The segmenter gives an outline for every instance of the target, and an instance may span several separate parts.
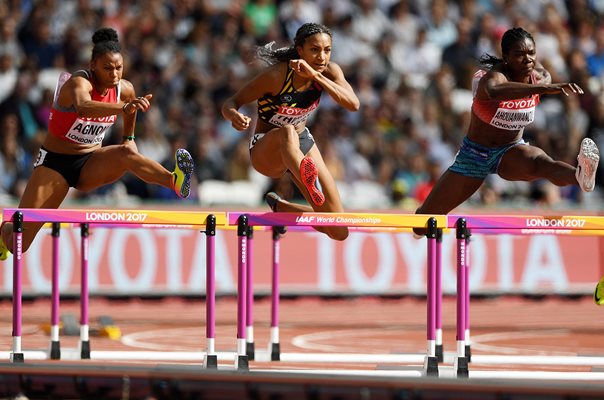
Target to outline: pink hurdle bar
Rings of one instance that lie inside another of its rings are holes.
[[[13,215],[12,219],[13,223],[13,311],[12,350],[10,356],[10,361],[14,363],[24,363],[24,357],[21,346],[22,330],[22,250],[23,242],[22,238],[23,226],[23,214],[17,211]]]
[[[249,360],[255,360],[254,332],[253,325],[253,308],[254,302],[253,279],[253,226],[248,226],[247,233],[247,259],[246,267],[247,265],[246,278],[246,304],[245,308],[246,316],[246,354]]]
[[[205,368],[217,369],[218,365],[217,360],[217,355],[215,349],[215,299],[216,295],[215,278],[215,246],[216,224],[216,217],[210,214],[207,218],[205,234],[206,232],[206,353],[204,361]]]
[[[51,332],[50,351],[50,359],[57,360],[61,358],[59,333],[60,331],[60,318],[59,307],[60,299],[59,276],[59,249],[60,227],[60,223],[54,222],[52,225],[52,263],[51,298],[51,315],[50,328]]]
[[[246,331],[245,326],[247,290],[247,276],[248,248],[247,244],[248,234],[248,217],[246,214],[239,216],[237,233],[239,240],[238,275],[237,302],[237,353],[235,359],[235,367],[239,370],[249,370],[249,363],[246,351]]]

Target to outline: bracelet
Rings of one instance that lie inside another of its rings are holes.
[[[126,102],[123,107],[122,110],[125,115],[126,112],[126,107],[131,103],[127,102]]]
[[[129,135],[131,136],[123,136],[123,140],[134,140],[135,138],[135,136],[133,135]]]

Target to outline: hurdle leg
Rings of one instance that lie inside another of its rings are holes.
[[[239,241],[238,277],[237,300],[237,353],[235,359],[235,367],[239,370],[249,370],[249,363],[246,351],[246,336],[245,327],[246,305],[246,287],[247,281],[246,277],[247,267],[247,242],[248,220],[247,215],[241,215],[238,220],[238,229],[237,233]]]
[[[436,245],[437,227],[435,218],[430,218],[428,221],[427,246],[427,346],[428,348],[424,363],[424,371],[427,376],[439,376],[438,361],[436,354],[436,327],[435,325],[436,319]]]
[[[435,354],[437,358],[438,362],[443,362],[444,358],[442,338],[442,278],[442,240],[443,230],[438,228],[436,238],[435,273],[436,281],[435,285],[436,289],[435,308],[435,314],[436,322],[435,320],[436,331]]]
[[[204,367],[211,369],[218,369],[217,355],[215,349],[215,299],[216,295],[215,282],[215,246],[216,224],[216,217],[213,215],[208,215],[206,223],[206,311],[206,353],[204,361]]]
[[[469,273],[471,265],[470,260],[470,241],[471,234],[470,229],[466,229],[467,234],[466,237],[466,267],[464,272],[465,286],[466,291],[465,312],[465,355],[469,364],[471,361],[471,350],[470,327],[470,296]]]
[[[57,360],[61,358],[60,342],[59,335],[60,330],[59,321],[60,316],[59,311],[59,304],[60,300],[59,289],[59,248],[60,226],[60,222],[52,222],[52,271],[51,294],[51,310],[50,333],[50,359]]]
[[[81,282],[80,305],[80,333],[79,350],[81,359],[90,359],[89,321],[89,301],[88,278],[88,267],[89,225],[86,223],[81,223]]]
[[[279,267],[280,245],[280,239],[281,235],[284,231],[284,227],[273,226],[272,231],[273,246],[272,269],[271,296],[271,316],[270,335],[269,350],[271,357],[271,361],[279,361],[280,359],[279,317],[279,303],[280,299],[279,280]]]
[[[246,327],[246,353],[250,361],[255,359],[254,331],[253,324],[253,306],[254,302],[253,281],[253,226],[248,226],[247,235],[247,247],[246,280],[246,305],[245,309]]]
[[[22,331],[22,258],[23,239],[22,241],[23,225],[23,214],[20,212],[15,212],[13,216],[13,314],[12,349],[10,356],[10,362],[15,363],[24,363],[24,356],[21,345]]]
[[[467,255],[466,246],[466,223],[465,219],[461,218],[456,222],[457,254],[457,344],[457,355],[455,359],[454,366],[457,377],[469,377],[468,361],[465,355],[465,344],[466,314],[465,316],[467,295],[466,280],[465,274],[467,273],[466,260]]]

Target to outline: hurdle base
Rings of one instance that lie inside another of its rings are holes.
[[[10,362],[13,363],[24,363],[24,353],[11,353],[10,356]]]
[[[433,356],[427,356],[425,357],[424,366],[424,372],[426,376],[434,377],[438,377],[439,375],[438,361],[437,357]]]
[[[253,342],[246,342],[246,353],[248,357],[249,360],[255,360],[255,343]]]
[[[471,346],[469,345],[465,345],[465,349],[464,352],[466,359],[467,357],[467,362],[470,363],[471,361]]]
[[[248,356],[246,355],[237,355],[235,361],[235,365],[237,370],[240,371],[249,371],[249,363]]]
[[[271,361],[280,361],[280,343],[271,343],[270,348],[271,357]]]
[[[468,378],[469,376],[469,372],[468,361],[467,357],[456,357],[454,364],[454,369],[456,373],[457,378]]]
[[[83,359],[89,359],[91,358],[90,341],[81,341],[80,344],[80,358]]]
[[[50,344],[50,349],[49,356],[51,360],[59,360],[61,357],[60,342],[58,341],[51,341]]]
[[[207,355],[204,360],[204,367],[208,369],[217,369],[218,367],[218,362],[217,355]]]
[[[440,363],[444,362],[443,344],[436,344],[435,347],[435,354],[438,361]]]

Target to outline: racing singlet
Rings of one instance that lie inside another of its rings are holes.
[[[519,99],[507,100],[480,100],[475,97],[478,84],[478,82],[487,72],[483,70],[479,70],[474,74],[472,84],[473,97],[472,111],[480,120],[497,128],[508,130],[520,130],[534,121],[535,113],[535,109],[540,100],[539,95],[535,94],[531,96]],[[532,73],[531,78],[531,84],[536,81],[535,77]]]
[[[323,88],[318,83],[314,82],[307,90],[300,92],[296,91],[293,85],[294,70],[288,67],[284,83],[278,94],[274,96],[270,94],[265,95],[257,101],[259,119],[272,125],[281,127],[290,124],[296,126],[306,121],[312,111],[318,107]]]
[[[50,112],[49,121],[49,132],[55,136],[73,143],[82,144],[99,144],[103,141],[105,134],[117,119],[117,115],[112,115],[103,117],[87,118],[78,116],[74,106],[67,108],[61,107],[57,101],[60,90],[67,80],[71,77],[71,73],[62,72],[60,76],[55,90],[53,102]],[[109,89],[106,95],[102,95],[93,90],[91,94],[92,100],[108,103],[118,103],[120,100],[120,84],[117,87]],[[89,80],[91,75],[87,71],[83,71]]]

